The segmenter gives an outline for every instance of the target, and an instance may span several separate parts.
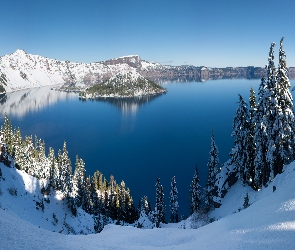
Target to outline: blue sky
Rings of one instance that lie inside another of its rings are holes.
[[[27,53],[40,55],[59,60],[67,60],[79,62],[95,62],[132,54],[136,54],[145,60],[174,65],[191,64],[197,66],[204,65],[214,67],[239,66],[246,66],[250,65],[263,67],[267,63],[268,53],[271,42],[277,42],[276,51],[277,53],[280,39],[284,35],[284,48],[287,54],[287,66],[295,66],[295,0],[250,0],[246,1],[234,0],[214,0],[210,1],[188,0],[177,1],[159,0],[128,0],[81,1],[71,0],[25,0],[11,1],[0,0],[1,13],[0,18],[0,55],[12,53],[17,49],[24,49]]]

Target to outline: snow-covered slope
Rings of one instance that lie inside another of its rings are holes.
[[[147,72],[155,70],[155,68],[162,71],[163,65],[151,63],[142,60],[137,56],[131,56],[123,57],[104,62],[86,63],[76,63],[68,61],[60,61],[36,55],[29,54],[22,50],[16,50],[14,53],[0,57],[0,84],[5,88],[6,92],[29,88],[67,83],[82,84],[89,84],[91,85],[108,79],[112,76],[118,73],[134,72],[135,71],[139,72],[143,71]]]
[[[92,216],[79,209],[78,218],[75,218],[68,207],[67,202],[64,201],[60,193],[53,191],[48,195],[44,195],[41,193],[41,189],[45,184],[46,180],[40,180],[14,168],[9,168],[0,162],[0,210],[13,212],[15,214],[22,220],[24,220],[30,223],[36,227],[55,232],[66,234],[70,233],[73,234],[85,234],[94,233]],[[2,227],[0,222],[0,232]]]
[[[275,180],[266,188],[258,192],[253,191],[247,187],[243,187],[240,183],[234,185],[223,200],[223,205],[210,214],[219,220],[197,229],[188,229],[190,220],[176,224],[168,224],[164,228],[154,229],[142,229],[112,225],[107,225],[100,234],[80,235],[65,235],[38,228],[54,227],[49,213],[59,214],[59,210],[63,205],[57,196],[51,198],[52,208],[46,207],[48,214],[36,209],[34,204],[27,197],[31,196],[38,201],[39,183],[33,178],[28,176],[24,173],[6,167],[0,163],[2,170],[0,200],[0,249],[48,249],[56,248],[61,249],[252,249],[295,249],[295,242],[294,238],[295,232],[295,162],[285,167],[284,173],[276,176]],[[248,192],[250,199],[250,208],[238,210],[243,207],[244,196]],[[87,221],[87,215],[83,214],[79,220]],[[63,221],[63,215],[59,215],[58,219]],[[13,192],[14,188],[18,190],[16,196]],[[47,216],[50,221],[46,222]],[[275,185],[276,190],[272,192]]]

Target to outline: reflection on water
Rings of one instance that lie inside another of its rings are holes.
[[[28,89],[0,95],[0,117],[3,118],[5,114],[9,116],[23,117],[30,112],[36,112],[42,109],[47,106],[51,105],[60,101],[74,98],[78,98],[77,94],[73,93],[68,93],[57,91],[51,90],[51,87],[42,87],[40,88],[36,88]],[[95,101],[105,102],[109,103],[114,106],[118,107],[122,112],[123,116],[135,116],[139,108],[145,104],[153,100],[160,95],[155,95],[151,96],[146,96],[130,98],[99,98]]]
[[[44,87],[40,88],[35,88],[23,90],[5,94],[0,96],[0,104],[1,102],[0,111],[0,116],[3,117],[4,115],[21,117],[25,115],[30,112],[35,112],[40,110],[45,107],[53,104],[65,99],[77,98],[77,94],[60,92],[52,90],[51,91],[51,87]]]
[[[163,94],[157,94],[159,95],[140,96],[136,97],[120,98],[106,97],[96,98],[94,101],[110,103],[112,105],[120,109],[124,117],[125,116],[135,116],[140,107],[144,105],[162,95]],[[80,99],[81,101],[85,101],[85,99]],[[92,101],[94,100],[89,100]]]

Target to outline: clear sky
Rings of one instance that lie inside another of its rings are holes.
[[[179,1],[165,0],[85,0],[81,1],[73,0],[0,0],[0,55],[12,53],[17,49],[24,49],[27,53],[40,55],[59,60],[68,60],[78,62],[95,62],[127,55],[138,55],[143,59],[164,64],[178,65],[187,64],[198,66],[204,65],[214,67],[239,66],[246,66],[250,65],[262,67],[267,63],[268,53],[271,42],[276,42],[276,60],[278,52],[280,37],[285,36],[284,48],[287,53],[287,66],[295,66],[295,0],[249,0],[245,1],[237,0],[183,0]]]

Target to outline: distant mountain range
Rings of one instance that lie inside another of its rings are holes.
[[[154,63],[143,60],[137,55],[125,56],[105,61],[90,63],[78,63],[67,61],[61,61],[40,56],[41,55],[31,55],[22,50],[17,50],[13,53],[0,57],[0,92],[9,92],[21,89],[51,85],[61,84],[78,85],[91,85],[102,82],[119,73],[124,74],[128,72],[135,72],[145,77],[158,83],[162,83],[168,81],[205,81],[210,79],[233,78],[260,78],[264,72],[264,68],[250,66],[248,67],[230,67],[222,68],[198,67],[189,65],[175,66],[163,65],[159,63]],[[289,69],[289,77],[295,77],[295,66]]]

